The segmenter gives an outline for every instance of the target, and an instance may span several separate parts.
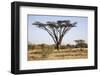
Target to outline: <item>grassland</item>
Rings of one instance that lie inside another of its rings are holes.
[[[53,48],[44,48],[42,49],[28,49],[28,61],[39,60],[54,60],[67,59],[84,59],[88,58],[88,49],[86,48],[70,48],[57,50]]]

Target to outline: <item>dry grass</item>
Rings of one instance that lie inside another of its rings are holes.
[[[40,50],[42,49],[36,49],[32,50],[32,49],[28,51],[28,61],[39,60],[53,60],[66,59],[83,59],[88,58],[88,52],[87,48],[74,48],[72,49],[62,49],[58,51],[53,49],[46,49]]]

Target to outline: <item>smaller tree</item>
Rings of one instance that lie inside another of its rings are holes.
[[[71,48],[72,46],[69,44],[66,45],[67,48]]]
[[[76,48],[87,48],[88,46],[86,42],[85,44],[85,40],[75,40],[76,44]]]

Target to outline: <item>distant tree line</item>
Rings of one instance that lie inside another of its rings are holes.
[[[74,48],[87,48],[88,46],[88,44],[83,40],[75,40],[76,44],[71,44],[61,45],[60,48],[61,49]],[[28,44],[28,49],[42,49],[47,48],[56,49],[56,44],[49,45],[47,44]]]

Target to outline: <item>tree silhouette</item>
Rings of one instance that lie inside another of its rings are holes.
[[[88,46],[88,44],[84,42],[86,41],[84,40],[75,40],[76,44],[76,47],[81,48],[87,48]]]
[[[49,21],[45,23],[42,23],[37,21],[32,24],[32,25],[36,25],[37,27],[42,29],[48,32],[48,33],[52,38],[54,42],[56,45],[56,49],[59,50],[62,40],[66,33],[73,27],[75,27],[76,22],[72,23],[71,24],[70,20],[60,20],[55,22],[53,21]]]

